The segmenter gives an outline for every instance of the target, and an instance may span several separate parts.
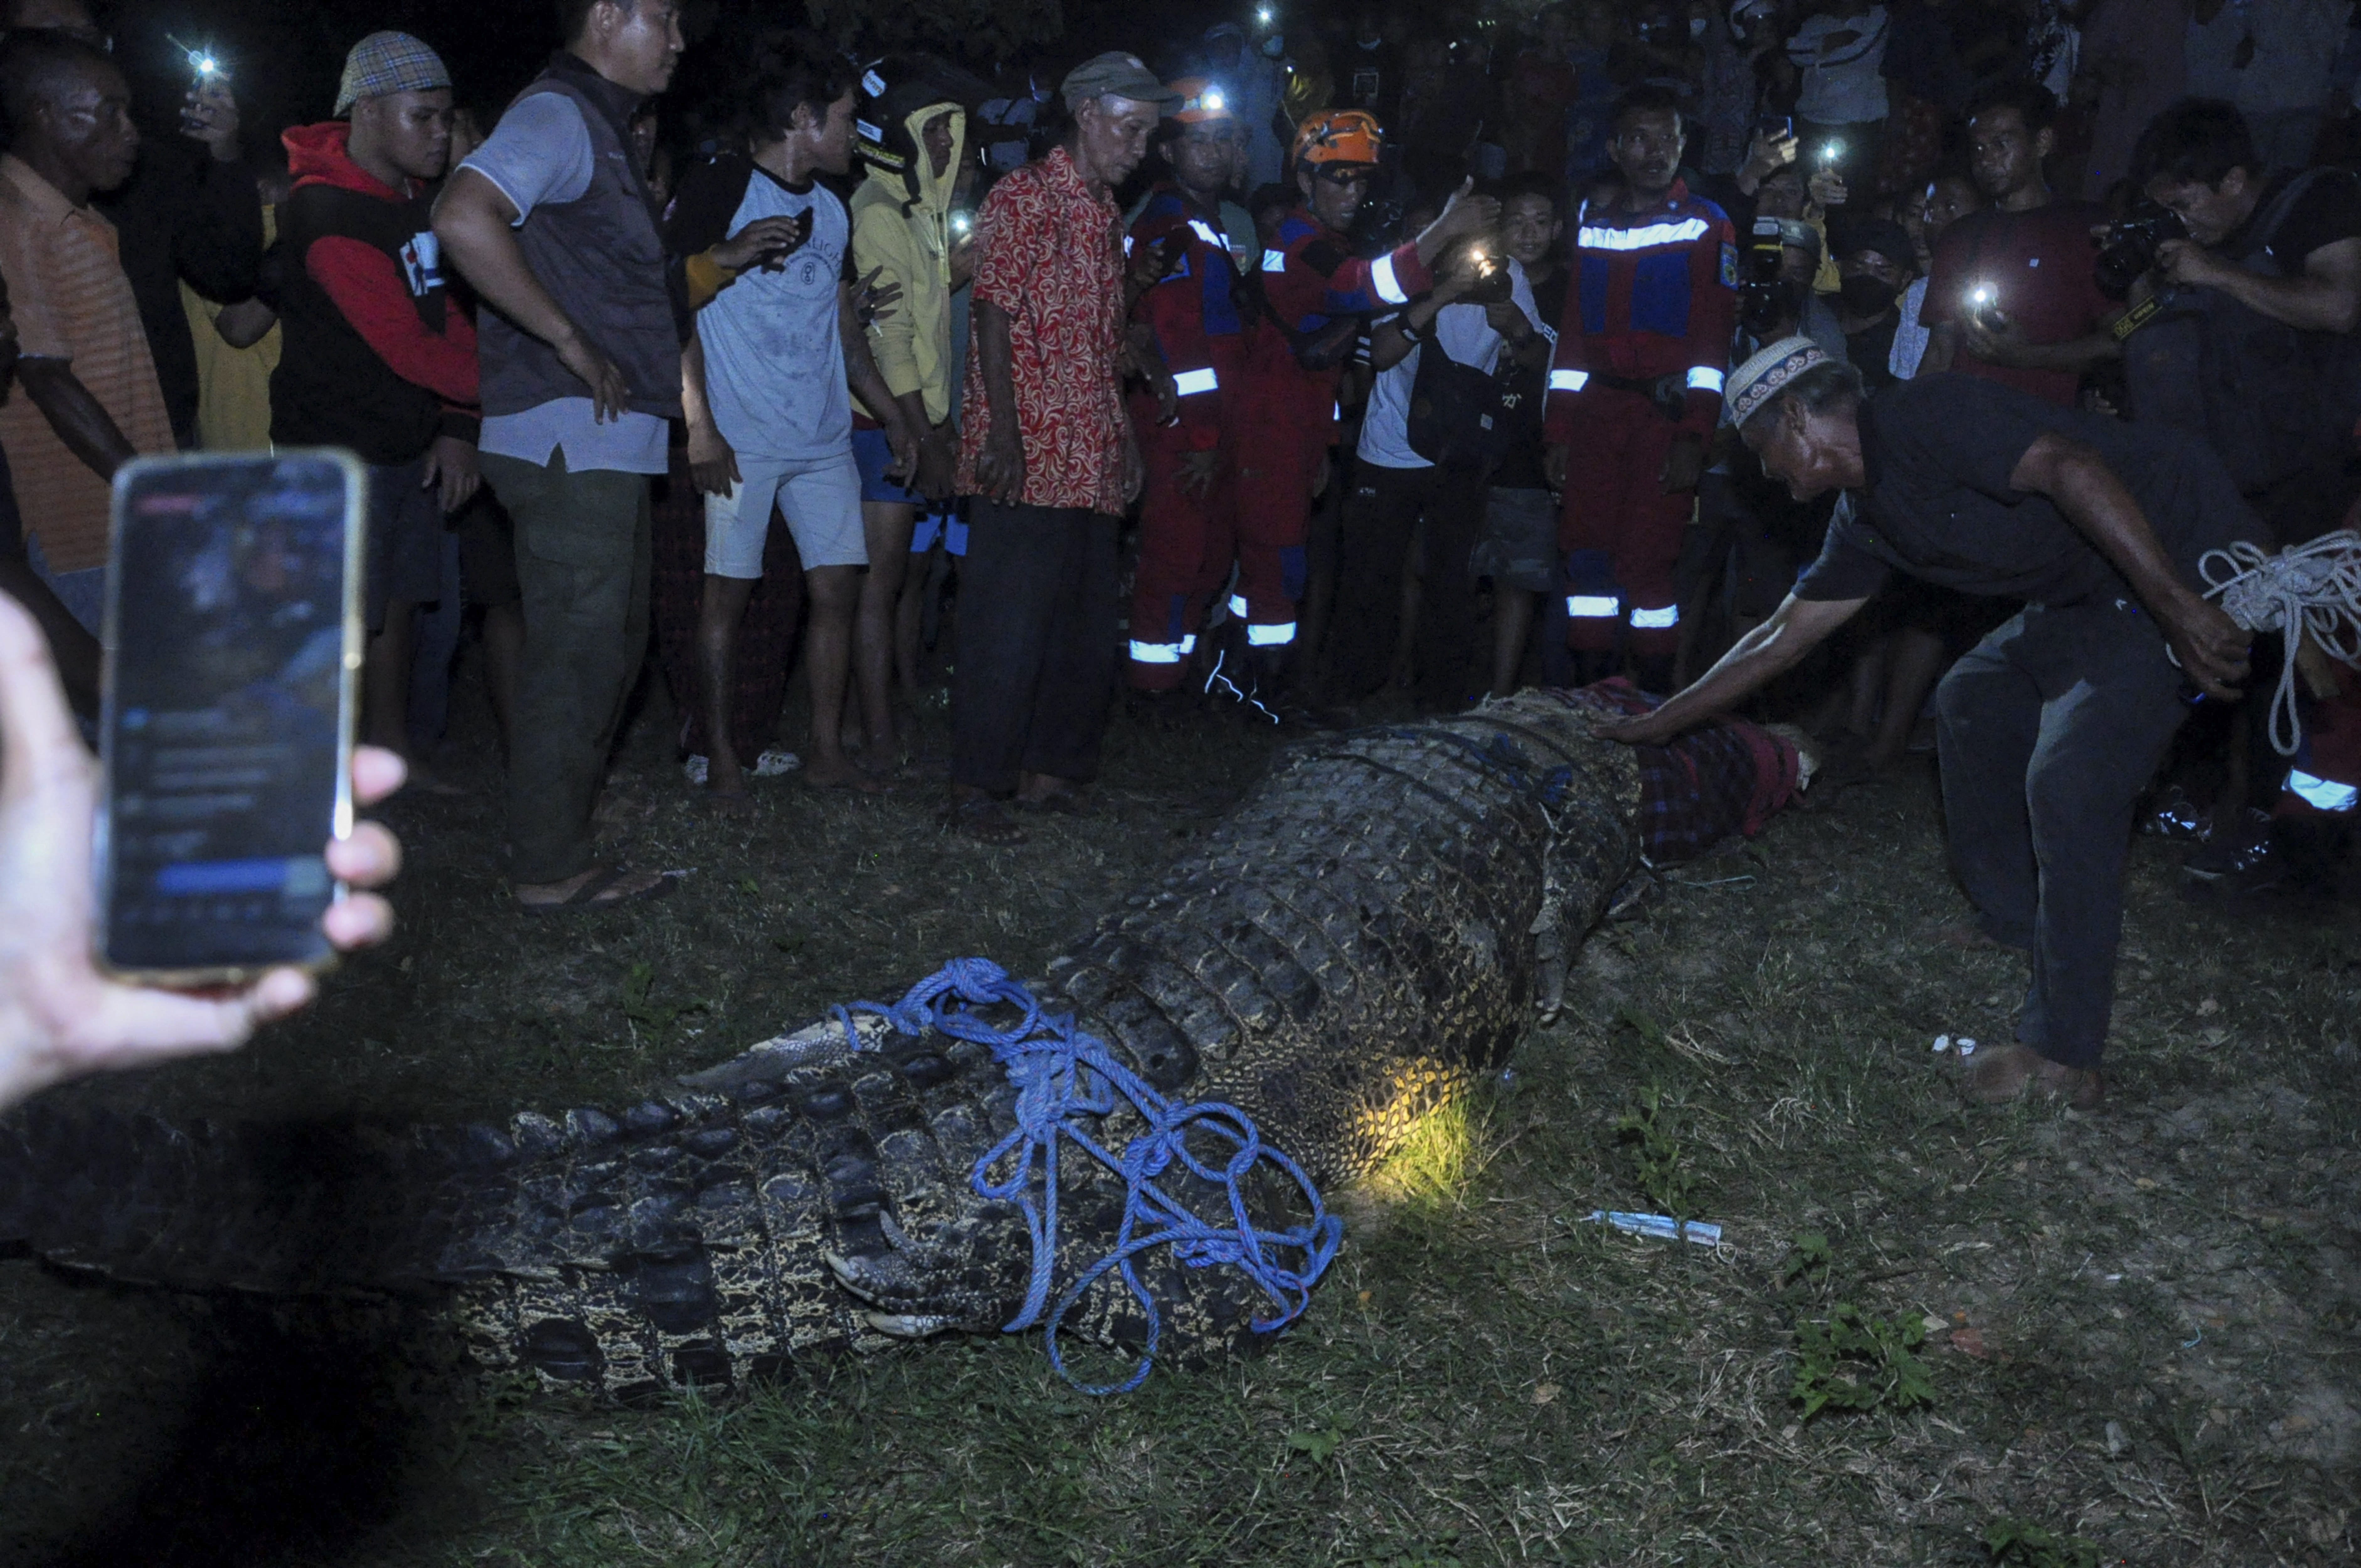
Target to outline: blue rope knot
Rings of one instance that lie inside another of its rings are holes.
[[[857,1002],[851,1009],[883,1017],[901,1036],[919,1036],[928,1029],[989,1047],[1017,1089],[1017,1127],[973,1164],[970,1187],[980,1198],[1014,1204],[1024,1216],[1033,1253],[1026,1303],[1004,1330],[1015,1333],[1042,1322],[1052,1365],[1068,1382],[1086,1394],[1128,1392],[1146,1381],[1160,1340],[1160,1310],[1132,1266],[1140,1255],[1166,1246],[1189,1267],[1233,1266],[1243,1272],[1269,1300],[1274,1310],[1251,1320],[1257,1332],[1276,1332],[1301,1315],[1343,1239],[1342,1221],[1326,1212],[1315,1187],[1295,1161],[1262,1142],[1252,1118],[1224,1102],[1169,1101],[1112,1055],[1103,1041],[1077,1030],[1071,1014],[1047,1015],[1026,989],[988,959],[956,959],[891,1005]],[[1112,1246],[1049,1303],[1056,1258],[1060,1147],[1070,1142],[1125,1182],[1124,1216]],[[1066,1367],[1057,1339],[1062,1320],[1110,1272],[1119,1277],[1147,1318],[1148,1334],[1143,1354],[1128,1377],[1118,1384],[1086,1385]],[[1251,1219],[1241,1186],[1260,1162],[1268,1162],[1292,1181],[1310,1207],[1306,1223],[1276,1230],[1260,1228]],[[1229,1223],[1216,1224],[1155,1184],[1177,1169],[1225,1193]],[[1126,1101],[1148,1125],[1116,1156],[1090,1136],[1086,1119],[1105,1116]],[[1211,1163],[1189,1145],[1191,1132],[1229,1146],[1225,1157]],[[1013,1027],[996,1027],[981,1014],[1004,1004],[1022,1014]],[[834,1009],[851,1049],[864,1049],[847,1007]],[[1005,1159],[1013,1161],[1004,1179],[991,1174]]]
[[[1548,807],[1563,803],[1573,778],[1569,764],[1540,772],[1532,758],[1506,734],[1495,733],[1487,743],[1450,729],[1395,728],[1385,732],[1391,737],[1425,742],[1440,740],[1452,744],[1478,773],[1493,777]]]

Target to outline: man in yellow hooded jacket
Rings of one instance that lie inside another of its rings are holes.
[[[907,425],[919,434],[919,459],[912,485],[906,487],[885,475],[890,455],[876,412],[856,401],[854,444],[862,481],[862,508],[870,564],[856,619],[855,669],[866,728],[865,758],[875,768],[897,754],[892,707],[895,616],[917,515],[924,505],[950,498],[958,447],[952,408],[961,368],[952,353],[953,265],[967,236],[952,203],[967,145],[967,115],[986,91],[983,83],[929,56],[882,60],[862,74],[859,149],[869,172],[851,202],[853,268],[891,306],[879,311],[868,328],[870,351]]]

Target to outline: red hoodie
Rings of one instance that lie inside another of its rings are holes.
[[[299,259],[308,276],[327,294],[364,341],[399,377],[434,392],[450,409],[473,413],[479,401],[477,338],[472,321],[457,308],[445,309],[442,332],[431,330],[416,304],[419,291],[442,289],[437,248],[423,217],[423,186],[401,192],[388,186],[354,162],[346,149],[351,127],[344,121],[288,128],[283,137],[296,191],[310,185],[330,185],[397,204],[422,204],[418,237],[401,260],[362,239],[333,235],[314,238]]]

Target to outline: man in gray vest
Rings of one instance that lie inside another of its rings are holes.
[[[620,711],[645,650],[650,569],[650,477],[666,472],[668,420],[680,414],[680,334],[667,286],[657,211],[630,147],[628,124],[642,100],[667,86],[684,46],[676,0],[560,0],[568,42],[509,109],[489,138],[456,171],[437,204],[434,227],[444,249],[487,304],[480,328],[483,475],[514,519],[526,633],[518,678],[509,781],[511,880],[526,913],[602,906],[658,894],[670,885],[657,873],[595,862],[590,819]]]

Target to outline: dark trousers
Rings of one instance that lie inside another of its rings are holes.
[[[1002,505],[979,497],[971,505],[968,552],[961,563],[952,700],[954,782],[1002,794],[1017,788],[1020,773],[1038,773],[1082,783],[1094,778],[1117,669],[1115,520],[1086,510]]]
[[[626,700],[646,654],[651,551],[650,479],[647,476],[600,470],[568,472],[560,450],[545,466],[487,453],[481,459],[484,475],[513,520],[525,635],[518,674],[508,801],[512,881],[522,883],[560,883],[593,864],[591,816]]]
[[[1429,706],[1455,709],[1460,705],[1476,626],[1474,586],[1468,563],[1483,529],[1488,491],[1475,473],[1454,467],[1389,468],[1361,463],[1346,502],[1334,617],[1329,638],[1335,690],[1346,701],[1364,697],[1385,684],[1399,641],[1402,571],[1408,547],[1422,517],[1425,524],[1421,612],[1414,647],[1420,698]]]
[[[1942,789],[1952,862],[1990,937],[2032,954],[2032,981],[2017,1037],[2052,1061],[2084,1069],[2099,1064],[2108,1028],[2123,905],[2122,880],[2136,803],[2184,717],[2180,672],[2169,662],[2157,624],[2128,600],[2103,598],[2068,608],[2027,607],[1961,658],[1938,688]]]

